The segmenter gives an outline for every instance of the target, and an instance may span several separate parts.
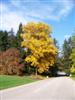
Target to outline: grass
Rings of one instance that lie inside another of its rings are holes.
[[[71,79],[75,80],[75,75],[70,77],[73,78]]]
[[[36,81],[36,79],[34,79],[28,76],[21,76],[23,77],[17,76],[12,76],[4,75],[0,75],[0,90],[8,88],[17,86],[29,83]]]
[[[74,79],[75,81],[75,77],[71,77]]]

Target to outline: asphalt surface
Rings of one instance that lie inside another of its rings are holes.
[[[67,77],[59,77],[57,78],[53,78],[40,81],[32,83],[31,83],[27,85],[17,86],[19,87],[9,89],[3,90],[0,91],[0,100],[75,100],[75,81],[74,81],[71,79]]]

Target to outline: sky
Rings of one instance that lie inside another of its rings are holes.
[[[52,32],[52,37],[55,38],[56,38],[60,45],[62,45],[65,38],[66,39],[68,38],[74,33],[75,29],[75,0],[0,0],[0,30],[5,30],[10,31],[12,27],[13,28],[15,33],[17,32],[18,28],[18,27],[20,23],[25,24],[29,22],[44,22],[51,26],[52,26],[53,34]]]

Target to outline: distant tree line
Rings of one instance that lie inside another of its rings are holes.
[[[75,75],[75,34],[69,38],[64,40],[64,44],[63,42],[61,53],[59,52],[60,48],[58,42],[54,37],[53,42],[54,45],[58,50],[57,54],[55,56],[53,55],[55,51],[54,51],[54,47],[52,47],[50,48],[51,42],[49,39],[51,36],[50,34],[48,39],[48,35],[50,33],[47,33],[52,31],[47,28],[49,27],[43,24],[39,24],[35,25],[33,23],[26,26],[24,26],[20,23],[18,31],[17,32],[15,36],[15,34],[13,29],[12,29],[8,32],[9,31],[4,31],[0,30],[0,74],[17,75],[21,75],[26,74],[28,75],[37,73],[36,72],[36,65],[38,69],[37,74],[53,76],[55,76],[57,75],[57,71],[64,71],[69,74],[71,73],[71,74]],[[22,42],[26,40],[24,39],[30,39],[26,42],[24,43],[27,43],[22,46]],[[35,43],[37,43],[38,40],[38,44],[36,45],[41,45],[41,48],[38,49],[38,46],[37,49]],[[35,51],[38,51],[39,49],[40,51],[35,54]],[[26,36],[23,34],[27,33]],[[49,62],[48,61],[48,60],[52,62],[51,63]],[[38,34],[33,34],[33,33],[37,33]],[[51,51],[51,48],[52,48],[53,51]],[[24,35],[22,38],[22,34]],[[51,65],[49,64],[54,63]],[[44,34],[45,32],[46,34],[46,35]],[[28,42],[29,40],[30,42],[30,43]],[[42,55],[45,54],[45,56]],[[55,60],[55,61],[53,60],[54,58]],[[23,28],[23,27],[24,27],[24,31]],[[35,47],[36,49],[34,50]],[[39,59],[38,57],[39,54]],[[48,46],[47,44],[48,42]],[[31,58],[30,56],[31,54]],[[26,57],[26,61],[25,59]],[[48,67],[49,65],[49,69]],[[35,40],[32,40],[33,39]],[[28,57],[30,58],[27,58]],[[36,61],[37,60],[39,61]]]
[[[21,25],[20,23],[19,28],[16,35],[15,34],[12,28],[9,32],[5,31],[0,31],[0,74],[5,74],[14,75],[12,74],[22,75],[23,74],[25,69],[24,66],[23,56],[25,56],[24,52],[25,54],[23,47],[22,49],[21,44],[22,38],[21,40],[20,35],[22,32],[22,23]]]

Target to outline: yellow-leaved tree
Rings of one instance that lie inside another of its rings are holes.
[[[56,56],[57,51],[56,47],[54,45],[53,40],[51,36],[52,31],[51,26],[50,28],[47,24],[39,22],[40,23],[35,23],[32,22],[28,23],[29,24],[23,26],[23,30],[24,34],[21,34],[21,36],[23,40],[21,44],[21,46],[25,48],[25,49],[30,51],[30,55],[28,55],[25,59],[26,62],[31,63],[31,65],[35,67],[36,69],[36,75],[38,70],[39,73],[43,73],[43,72],[48,70],[50,66],[51,67],[54,63],[55,59],[55,54]]]

